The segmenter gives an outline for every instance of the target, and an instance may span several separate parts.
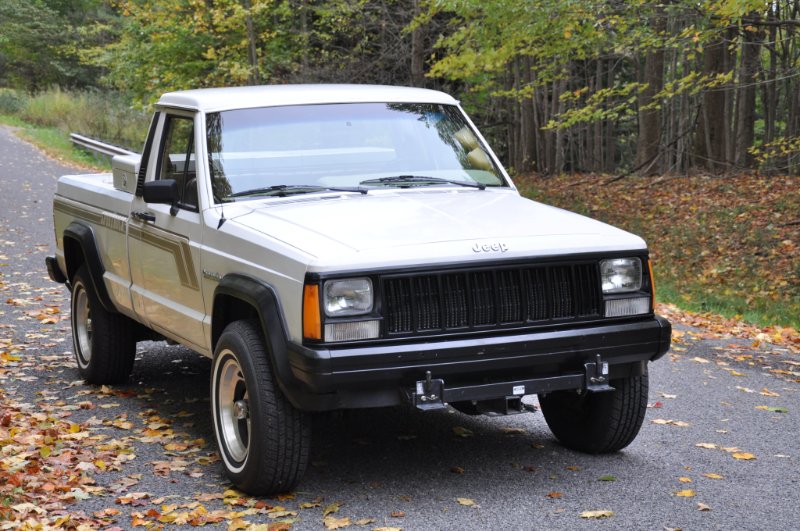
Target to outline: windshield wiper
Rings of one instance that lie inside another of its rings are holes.
[[[451,184],[460,186],[477,188],[481,190],[485,189],[486,185],[482,183],[471,181],[461,181],[429,176],[405,175],[393,176],[366,180],[359,183],[363,185],[397,184],[401,187],[406,186],[433,184]]]
[[[228,197],[234,198],[252,196],[273,196],[284,197],[289,195],[293,195],[325,191],[350,192],[355,192],[363,194],[368,194],[368,189],[360,187],[329,187],[314,185],[291,185],[281,184],[267,187],[263,187],[246,190],[230,194]]]

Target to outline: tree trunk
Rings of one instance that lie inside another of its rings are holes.
[[[646,87],[638,96],[639,114],[639,129],[635,165],[640,175],[650,175],[657,174],[661,171],[660,162],[661,139],[662,135],[661,126],[661,110],[652,106],[656,101],[655,97],[663,89],[664,71],[664,49],[655,49],[646,54],[643,81]]]
[[[424,87],[425,83],[425,74],[424,70],[425,56],[423,25],[417,24],[411,32],[411,85],[417,87]],[[413,0],[413,14],[414,18],[418,17],[421,13],[421,0]]]
[[[738,120],[734,163],[739,167],[751,168],[754,163],[753,156],[747,151],[754,143],[754,128],[756,117],[756,88],[755,84],[756,76],[760,66],[760,45],[761,37],[759,31],[752,26],[745,26],[742,40],[741,61],[738,102]],[[754,21],[759,21],[759,13],[754,13],[750,15]]]
[[[715,87],[704,92],[702,98],[702,107],[697,132],[696,153],[698,160],[696,165],[716,173],[724,172],[727,167],[725,156],[728,128],[725,118],[725,91]],[[703,70],[705,74],[714,75],[723,73],[726,53],[726,41],[723,34],[705,47]]]

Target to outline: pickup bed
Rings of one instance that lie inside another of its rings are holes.
[[[637,435],[646,411],[648,384],[647,365],[670,349],[670,323],[653,313],[655,288],[647,247],[642,239],[614,227],[522,198],[498,160],[454,98],[440,92],[408,88],[343,85],[308,85],[194,90],[165,94],[158,103],[142,153],[114,157],[112,174],[61,176],[53,205],[57,253],[45,261],[52,279],[70,287],[74,353],[81,376],[92,384],[122,383],[132,371],[136,341],[157,338],[178,342],[213,360],[210,386],[214,431],[227,474],[238,487],[253,494],[286,491],[300,482],[308,460],[312,411],[407,405],[423,411],[451,406],[466,414],[511,414],[532,410],[521,398],[536,394],[549,427],[564,446],[591,453],[614,452],[627,446]]]

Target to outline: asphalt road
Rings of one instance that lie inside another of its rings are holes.
[[[351,528],[394,527],[408,529],[798,529],[800,512],[800,358],[782,349],[749,341],[708,339],[704,330],[679,327],[673,352],[651,366],[650,405],[642,432],[629,448],[612,456],[589,456],[566,450],[555,441],[539,413],[494,418],[469,417],[451,410],[424,414],[403,408],[357,411],[316,417],[311,465],[297,492],[285,497],[255,500],[233,496],[215,454],[207,401],[210,361],[185,349],[158,343],[140,343],[131,384],[107,390],[81,383],[72,359],[67,288],[48,281],[43,258],[54,249],[51,204],[58,174],[77,172],[45,157],[0,126],[0,351],[16,348],[0,365],[0,388],[16,415],[66,420],[91,436],[86,441],[103,440],[122,451],[117,461],[81,465],[74,457],[68,466],[97,484],[49,506],[42,501],[36,518],[95,518],[95,524],[126,529],[147,522],[172,528],[189,511],[217,511],[219,522],[208,526],[237,528],[241,521],[264,524],[286,521],[295,529],[323,529],[323,510],[339,507],[333,518],[350,518]],[[20,432],[0,450],[2,459],[35,451]],[[609,510],[614,515],[601,520],[580,518],[582,511]],[[750,453],[755,459],[736,459]]]

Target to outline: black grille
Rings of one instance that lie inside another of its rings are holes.
[[[584,319],[599,317],[601,299],[597,263],[531,266],[512,268],[484,269],[465,272],[432,273],[408,276],[388,277],[383,279],[383,313],[386,333],[390,335],[491,328],[513,325],[540,324],[556,320]]]

